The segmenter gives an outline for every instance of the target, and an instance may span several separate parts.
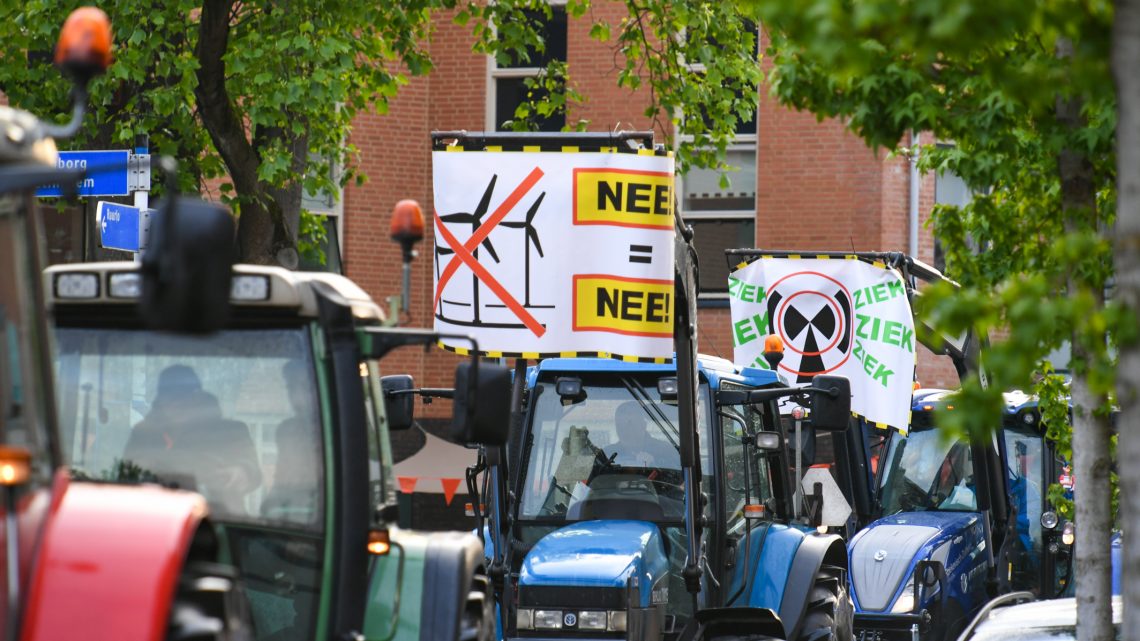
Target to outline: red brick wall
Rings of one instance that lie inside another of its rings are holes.
[[[365,185],[345,189],[345,252],[346,272],[379,301],[400,291],[400,249],[387,238],[390,212],[397,199],[414,198],[424,206],[428,237],[418,248],[420,256],[413,265],[412,312],[403,319],[405,326],[430,328],[434,263],[431,240],[432,185],[429,130],[451,129],[483,130],[486,126],[487,58],[472,52],[469,27],[458,27],[445,15],[438,20],[430,44],[436,70],[427,78],[415,79],[392,101],[388,115],[363,115],[357,120],[351,140],[360,150],[359,167],[369,178]],[[905,157],[888,158],[884,151],[872,151],[836,121],[817,122],[813,115],[781,108],[762,87],[759,111],[758,154],[757,247],[808,250],[907,250],[910,168]],[[647,94],[616,87],[618,64],[613,43],[601,43],[587,38],[590,18],[619,22],[624,6],[615,0],[594,3],[586,20],[569,20],[568,63],[572,83],[586,98],[584,103],[573,107],[568,120],[587,119],[590,131],[651,127],[653,122],[643,115]],[[450,383],[456,357],[439,352],[405,349],[387,358],[383,365],[388,372],[409,372],[424,386],[442,386]],[[699,318],[701,352],[732,358],[728,308],[703,308]],[[947,361],[920,354],[919,377],[925,386],[953,386],[957,380]],[[933,242],[925,224],[933,201],[934,177],[925,175],[921,188],[920,258],[933,261]],[[426,407],[428,416],[441,416],[450,411],[445,403]]]
[[[589,121],[589,131],[642,130],[654,128],[655,122],[643,113],[649,102],[648,90],[644,86],[636,92],[617,87],[618,72],[625,64],[613,40],[602,42],[589,38],[589,30],[594,21],[604,20],[615,27],[625,14],[624,3],[613,0],[592,3],[589,13],[582,19],[568,19],[567,63],[572,86],[585,96],[585,102],[572,108],[566,122],[572,123],[580,119]],[[656,130],[659,140],[664,140],[665,131],[657,126]],[[662,118],[666,126],[670,119]]]

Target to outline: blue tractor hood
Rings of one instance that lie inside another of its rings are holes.
[[[854,537],[849,546],[851,581],[858,612],[881,612],[889,610],[913,572],[916,562],[928,559],[942,562],[950,575],[958,569],[953,562],[963,558],[962,551],[972,551],[985,539],[980,514],[975,512],[950,512],[928,511],[903,513],[882,518],[872,523]]]
[[[538,541],[524,559],[519,578],[519,586],[595,587],[624,588],[631,577],[637,577],[643,600],[648,604],[650,588],[666,577],[668,570],[668,561],[658,526],[649,522],[626,520],[597,520],[574,523],[550,533]]]

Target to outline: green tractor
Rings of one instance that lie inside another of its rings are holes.
[[[384,314],[363,290],[342,276],[244,265],[232,266],[204,247],[190,211],[153,221],[152,244],[142,263],[116,262],[54,266],[43,272],[47,303],[54,315],[62,454],[74,477],[120,483],[151,483],[197,491],[207,499],[225,557],[238,570],[251,613],[256,640],[485,639],[494,633],[494,612],[479,539],[466,533],[419,533],[399,529],[389,433],[412,426],[412,377],[381,377],[378,360],[395,346],[432,343],[439,337],[428,332],[383,327]],[[463,438],[496,442],[493,425],[506,425],[510,374],[503,368],[471,361],[460,364],[457,378],[455,430]],[[139,309],[159,310],[164,326],[178,325],[196,334],[153,331]]]

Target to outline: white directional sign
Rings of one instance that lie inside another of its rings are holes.
[[[445,151],[433,153],[436,235],[434,317],[437,332],[474,335],[482,352],[492,356],[600,355],[651,358],[672,358],[674,291],[673,266],[674,215],[673,210],[674,165],[672,156],[635,153]],[[469,345],[444,341],[446,347],[463,349]]]
[[[843,527],[852,513],[852,509],[827,467],[813,467],[805,472],[802,481],[802,490],[805,495],[814,493],[816,482],[821,485],[823,500],[821,524],[831,527]]]
[[[100,233],[100,245],[105,248],[138,253],[146,248],[146,240],[149,229],[149,218],[153,210],[140,208],[111,202],[99,201],[97,204],[96,219]]]

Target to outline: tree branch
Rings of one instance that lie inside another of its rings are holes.
[[[195,94],[203,124],[227,167],[239,193],[254,195],[260,192],[257,177],[259,158],[246,136],[245,128],[235,112],[225,84],[225,64],[223,59],[228,43],[232,0],[207,0],[203,3],[199,25],[199,40],[196,53],[199,64]]]

